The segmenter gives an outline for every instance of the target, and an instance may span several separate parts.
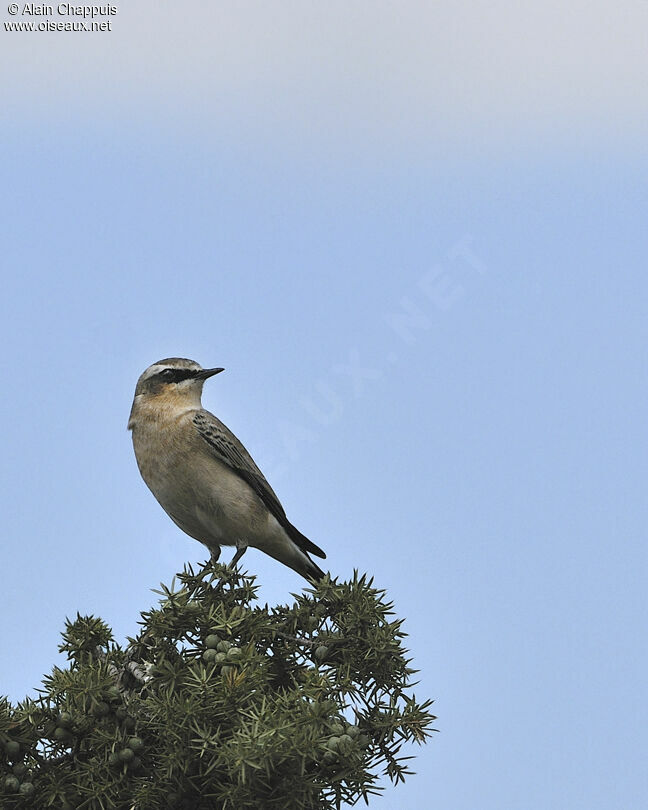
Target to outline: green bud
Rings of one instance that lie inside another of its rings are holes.
[[[217,651],[226,653],[229,649],[231,645],[230,642],[224,640],[220,640],[217,646]]]
[[[128,763],[134,759],[135,755],[134,751],[130,747],[125,747],[119,751],[118,755],[121,762]]]
[[[20,754],[20,745],[17,741],[9,740],[4,745],[6,753],[9,758],[13,759],[17,758]]]
[[[339,749],[342,753],[349,751],[353,744],[352,738],[347,734],[343,734],[339,739]]]
[[[212,663],[215,661],[217,654],[216,649],[210,648],[204,652],[202,656],[203,660],[207,663]]]
[[[205,644],[208,649],[216,649],[220,641],[219,636],[215,634],[211,634],[206,637]]]
[[[22,795],[26,797],[32,796],[35,790],[34,785],[30,782],[25,782],[20,785],[19,792]]]
[[[100,701],[93,706],[92,713],[97,717],[101,717],[105,716],[110,713],[110,706],[105,701]]]
[[[329,738],[327,744],[327,748],[332,751],[337,752],[339,746],[340,738],[337,736],[333,736]]]
[[[128,747],[135,752],[141,751],[144,747],[144,743],[142,739],[138,737],[134,736],[128,740]]]
[[[20,787],[20,783],[18,779],[14,776],[7,776],[4,780],[4,790],[10,793],[14,793],[18,791]]]
[[[242,649],[233,645],[227,652],[227,658],[231,660],[232,659],[239,658],[242,654]]]
[[[315,653],[315,658],[319,661],[324,661],[327,657],[329,651],[327,646],[321,645],[316,648]]]
[[[65,742],[69,741],[72,737],[72,735],[68,729],[60,727],[57,727],[54,732],[54,739],[59,742]]]

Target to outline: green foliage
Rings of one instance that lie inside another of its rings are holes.
[[[384,772],[396,783],[408,774],[402,743],[425,741],[431,732],[430,700],[419,703],[409,691],[412,672],[402,644],[404,633],[383,593],[358,574],[348,583],[325,580],[295,597],[295,603],[271,608],[256,605],[254,579],[210,562],[196,572],[189,566],[169,588],[162,586],[160,606],[142,614],[142,632],[123,649],[113,643],[110,629],[100,619],[79,616],[66,624],[61,649],[69,655],[69,668],[54,668],[38,698],[14,706],[0,699],[0,807],[5,808],[52,808],[99,810],[212,810],[309,810],[340,807],[379,792],[377,781]]]

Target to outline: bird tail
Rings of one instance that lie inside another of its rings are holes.
[[[325,575],[321,568],[316,564],[310,556],[309,552],[322,558],[326,558],[325,552],[307,538],[293,526],[289,524],[291,531],[288,531],[289,536],[296,548],[296,563],[290,566],[307,579],[315,583],[322,579]]]
[[[283,562],[308,580],[315,583],[321,580],[326,575],[315,562],[311,559],[309,555],[300,549],[294,543],[291,555],[282,556],[282,562]]]
[[[308,579],[316,583],[320,581],[325,575],[321,568],[309,557],[307,557],[309,565],[307,567],[307,572],[298,571]]]
[[[318,582],[326,575],[310,557],[284,530],[277,535],[273,538],[273,542],[267,542],[259,546],[265,553],[294,570],[311,582]]]
[[[313,554],[318,557],[324,559],[326,558],[326,554],[323,550],[304,535],[293,525],[287,520],[284,528],[289,536],[301,550],[308,554]]]

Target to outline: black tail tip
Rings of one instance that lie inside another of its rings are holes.
[[[318,565],[311,560],[311,564],[308,571],[306,575],[306,579],[316,584],[325,577],[325,572],[320,569]]]

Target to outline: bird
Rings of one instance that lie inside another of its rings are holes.
[[[201,397],[204,381],[224,371],[222,367],[204,368],[193,360],[173,357],[161,360],[149,366],[138,378],[128,424],[138,467],[144,481],[172,521],[189,536],[201,542],[209,549],[214,563],[219,559],[221,546],[236,546],[236,551],[229,566],[235,566],[249,546],[259,549],[314,583],[323,578],[325,574],[309,555],[326,558],[326,553],[291,524],[276,494],[241,442],[223,422],[202,407]]]

